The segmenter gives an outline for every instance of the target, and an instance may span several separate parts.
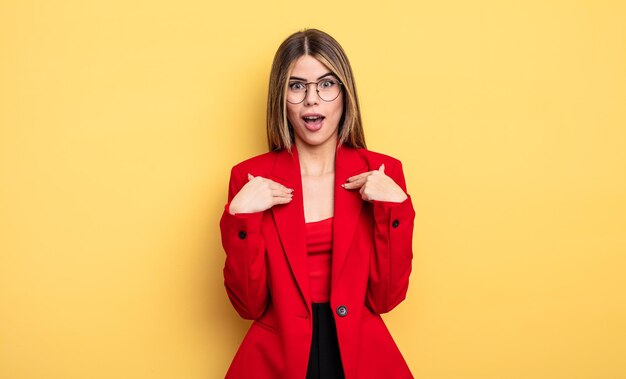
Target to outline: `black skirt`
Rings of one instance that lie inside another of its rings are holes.
[[[307,372],[306,379],[343,379],[344,375],[337,337],[336,327],[332,310],[329,303],[312,303],[313,319],[313,334]]]

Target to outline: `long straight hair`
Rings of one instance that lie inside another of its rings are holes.
[[[305,29],[289,36],[279,47],[274,57],[270,75],[266,122],[269,151],[286,149],[290,150],[294,142],[294,131],[287,119],[286,96],[289,76],[297,60],[302,56],[309,55],[321,62],[343,83],[344,99],[342,116],[339,122],[338,133],[339,144],[343,144],[351,147],[366,147],[359,104],[352,70],[348,59],[342,47],[333,37],[317,29]]]

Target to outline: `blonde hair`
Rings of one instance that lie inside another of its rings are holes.
[[[358,99],[354,79],[349,61],[344,51],[338,42],[328,34],[316,29],[306,29],[289,36],[279,47],[274,57],[270,76],[268,96],[266,122],[269,151],[285,149],[290,150],[294,142],[294,134],[293,129],[287,119],[286,97],[289,75],[297,59],[305,55],[309,55],[321,62],[343,83],[344,100],[342,117],[339,122],[338,133],[339,144],[343,144],[351,147],[366,147]]]

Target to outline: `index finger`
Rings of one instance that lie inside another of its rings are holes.
[[[350,177],[345,181],[350,182],[355,181],[366,177],[372,174],[373,172],[374,171],[369,171],[357,175],[355,176]]]
[[[281,189],[287,191],[293,191],[293,189],[290,189],[283,185],[270,179],[265,179],[267,180],[269,184],[271,189]]]

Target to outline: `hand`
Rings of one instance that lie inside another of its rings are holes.
[[[289,189],[282,185],[269,179],[265,178],[259,176],[255,177],[248,173],[248,181],[235,196],[230,203],[229,213],[233,214],[242,213],[253,213],[266,210],[278,204],[284,204],[289,203],[292,199],[293,189]]]
[[[367,172],[348,178],[346,183],[341,186],[349,190],[358,189],[363,200],[368,201],[380,201],[395,202],[399,203],[405,200],[407,196],[400,186],[384,173],[384,164],[382,164],[379,169]]]

